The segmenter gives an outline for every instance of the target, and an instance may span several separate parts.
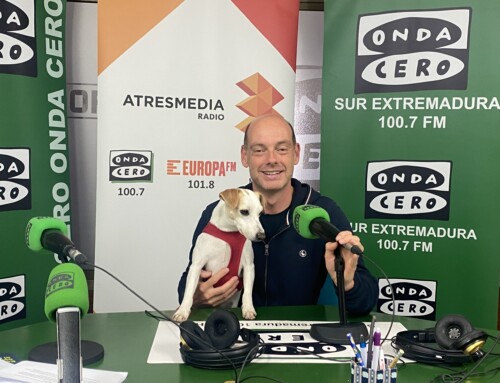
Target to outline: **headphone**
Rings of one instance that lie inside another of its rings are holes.
[[[433,364],[445,364],[456,365],[476,361],[485,355],[482,348],[486,341],[488,336],[485,332],[474,329],[468,320],[463,315],[448,315],[439,320],[433,329],[427,330],[412,330],[399,332],[396,336],[394,342],[395,347],[404,351],[404,357],[414,360],[418,362]]]
[[[213,312],[207,319],[205,323],[204,330],[197,324],[191,321],[185,321],[180,324],[180,334],[181,338],[180,351],[183,361],[187,364],[195,367],[207,369],[229,369],[241,367],[244,364],[249,362],[260,355],[260,338],[257,333],[248,329],[240,329],[239,320],[233,312],[219,309]],[[244,342],[237,341],[240,336]]]

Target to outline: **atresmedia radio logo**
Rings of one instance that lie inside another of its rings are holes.
[[[467,89],[469,50],[469,31],[471,19],[471,8],[456,8],[450,9],[392,12],[364,15],[360,15],[358,21],[355,89],[355,93],[391,92],[417,90]]]

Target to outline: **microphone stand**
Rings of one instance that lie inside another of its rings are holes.
[[[364,339],[368,339],[368,331],[366,325],[362,322],[348,323],[346,318],[345,295],[345,280],[344,276],[345,264],[344,260],[338,248],[335,252],[335,266],[337,281],[338,295],[339,323],[315,324],[311,325],[310,334],[314,339],[327,343],[334,344],[342,344],[340,345],[350,344],[347,334],[351,333],[356,343],[359,343],[360,335],[364,335]]]

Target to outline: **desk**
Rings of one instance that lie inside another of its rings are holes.
[[[128,372],[127,383],[185,382],[194,383],[222,383],[235,378],[232,370],[210,371],[194,368],[190,366],[173,364],[147,364],[147,359],[158,325],[156,320],[147,316],[142,312],[129,313],[89,314],[82,319],[82,339],[95,341],[103,345],[105,352],[104,360],[86,367]],[[307,383],[312,382],[325,383],[350,382],[350,364],[269,364],[255,363],[246,366],[243,376],[266,376],[285,383]],[[32,325],[0,332],[0,352],[11,352],[21,359],[27,359],[29,352],[34,346],[56,340],[55,323],[44,322]],[[338,309],[334,306],[298,306],[296,307],[275,307],[257,308],[258,319],[338,321]],[[398,383],[426,383],[436,376],[445,372],[443,368],[413,363],[398,370]],[[397,320],[409,329],[423,329],[433,327],[433,322],[398,316]],[[479,367],[479,371],[485,371],[500,366],[500,357],[490,357]],[[205,320],[213,310],[207,309],[193,311],[190,320]],[[497,382],[499,374],[476,379],[475,382]],[[390,321],[390,316],[377,313],[377,321]],[[267,382],[270,380],[252,379],[250,383]],[[362,317],[355,320],[369,322],[370,317]],[[488,341],[485,350],[489,349],[492,341]],[[172,315],[174,311],[167,311],[167,315]],[[241,318],[240,311],[236,310],[237,315]],[[490,330],[490,335],[497,332]]]

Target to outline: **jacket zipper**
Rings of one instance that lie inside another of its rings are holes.
[[[267,289],[268,275],[268,268],[269,250],[269,246],[271,241],[286,230],[290,228],[290,226],[288,225],[283,227],[283,229],[270,238],[268,242],[264,242],[264,246],[265,250],[264,252],[265,260],[265,281],[264,279],[265,287],[264,285],[265,291],[265,305],[268,306],[268,293]]]
[[[264,244],[265,248],[265,253],[264,251],[265,259],[265,277],[264,281],[265,281],[265,303],[266,307],[268,304],[267,287],[267,283],[268,265],[269,247],[269,243],[266,243]]]

